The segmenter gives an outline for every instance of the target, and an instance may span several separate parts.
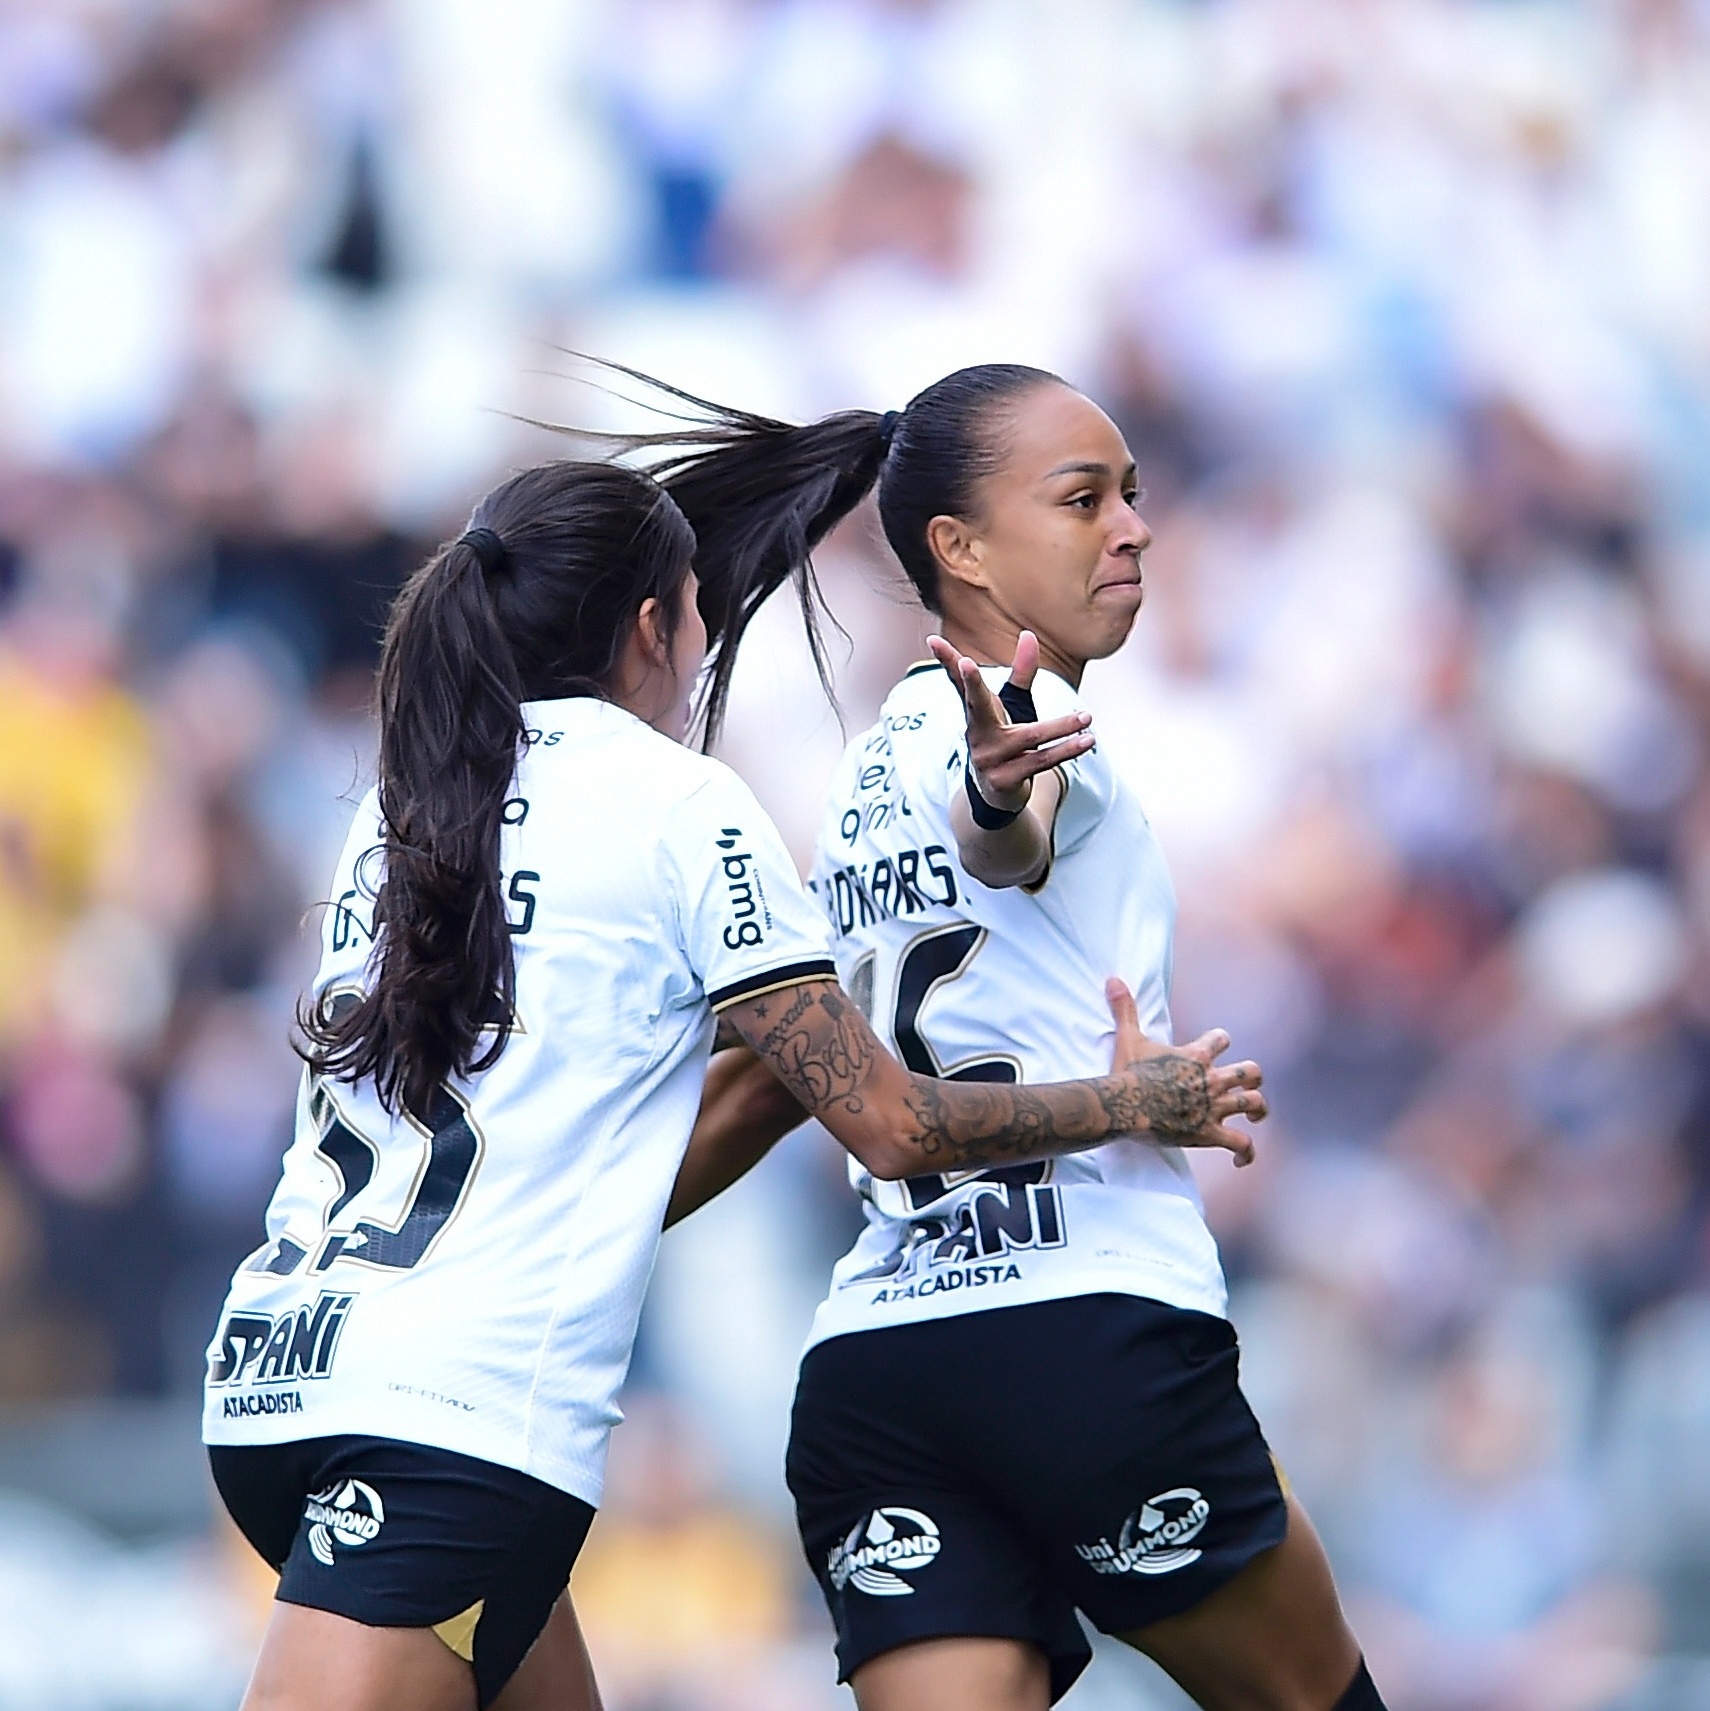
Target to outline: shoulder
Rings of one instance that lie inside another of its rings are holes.
[[[661,733],[621,707],[593,696],[524,704],[524,746],[517,773],[532,785],[547,786],[554,778],[570,791],[581,793],[596,779],[627,797],[626,807],[644,819],[649,809],[667,813],[707,787],[735,777],[723,764]]]
[[[886,698],[871,735],[882,738],[904,769],[917,778],[944,770],[959,753],[965,740],[966,720],[958,690],[938,663],[930,660],[911,667]]]
[[[944,669],[933,659],[913,664],[893,687],[881,708],[879,726],[895,738],[905,741],[947,729],[960,733],[965,725],[959,694]]]

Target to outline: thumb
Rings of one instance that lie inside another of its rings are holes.
[[[1141,1053],[1146,1042],[1140,1028],[1135,1001],[1131,991],[1121,979],[1112,976],[1105,984],[1105,996],[1116,1026],[1116,1037],[1113,1053],[1114,1067],[1119,1070]]]
[[[1034,632],[1024,629],[1019,634],[1012,666],[1009,676],[1009,682],[1019,689],[1026,690],[1030,689],[1039,668],[1040,658],[1039,643]]]

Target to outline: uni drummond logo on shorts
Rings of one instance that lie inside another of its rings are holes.
[[[383,1503],[378,1493],[364,1481],[348,1478],[307,1499],[303,1518],[310,1522],[309,1543],[312,1554],[325,1566],[334,1566],[334,1543],[350,1549],[359,1548],[377,1536],[385,1519]]]
[[[929,1516],[910,1507],[888,1506],[877,1508],[829,1553],[828,1573],[834,1587],[840,1591],[850,1584],[873,1596],[904,1596],[913,1594],[916,1588],[901,1576],[923,1570],[937,1557],[942,1545],[939,1529]]]
[[[1156,1494],[1126,1519],[1114,1546],[1106,1537],[1091,1545],[1076,1545],[1076,1552],[1097,1574],[1114,1575],[1131,1573],[1153,1575],[1169,1573],[1198,1561],[1203,1553],[1190,1542],[1201,1533],[1209,1517],[1210,1504],[1197,1489],[1183,1487]]]

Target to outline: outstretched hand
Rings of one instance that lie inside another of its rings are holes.
[[[1139,1084],[1137,1104],[1147,1130],[1159,1140],[1178,1146],[1222,1148],[1234,1154],[1238,1167],[1252,1163],[1256,1154],[1252,1134],[1226,1126],[1229,1119],[1237,1116],[1260,1122],[1268,1113],[1259,1065],[1249,1060],[1221,1066],[1214,1061],[1230,1047],[1229,1035],[1213,1028],[1188,1045],[1164,1047],[1146,1037],[1140,1029],[1134,998],[1122,980],[1112,978],[1106,982],[1106,997],[1116,1024],[1112,1074],[1133,1077]]]
[[[969,764],[981,797],[994,808],[1008,812],[1024,808],[1030,797],[1032,777],[1093,748],[1090,714],[1079,712],[1051,720],[1014,724],[997,695],[989,688],[976,661],[964,655],[941,636],[931,636],[927,644],[956,686],[965,707]],[[1020,632],[1008,682],[1020,690],[1030,690],[1039,666],[1039,644],[1032,631]]]

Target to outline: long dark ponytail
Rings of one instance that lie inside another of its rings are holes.
[[[811,553],[876,485],[880,518],[888,541],[926,608],[939,611],[939,572],[926,536],[934,515],[974,516],[980,483],[1002,464],[1003,444],[996,422],[1000,407],[1040,385],[1065,383],[1048,371],[1016,364],[988,364],[962,369],[923,389],[900,412],[844,411],[801,426],[712,402],[616,362],[600,364],[692,409],[665,432],[607,437],[630,452],[669,449],[649,466],[695,529],[700,608],[709,631],[709,669],[701,706],[707,736],[716,736],[726,706],[738,642],[752,614],[785,581],[794,581],[816,669],[827,688],[830,682],[817,621],[821,607],[811,565]]]
[[[510,1035],[515,968],[498,871],[500,829],[524,733],[523,702],[604,692],[642,602],[656,597],[669,634],[694,550],[694,535],[678,506],[648,475],[609,464],[567,461],[527,470],[482,499],[465,534],[444,546],[406,583],[390,615],[379,672],[381,876],[374,907],[374,963],[367,991],[332,1005],[306,1006],[299,1018],[311,1071],[347,1079],[372,1077],[386,1107],[424,1113],[443,1079],[480,1071],[495,1062]]]

